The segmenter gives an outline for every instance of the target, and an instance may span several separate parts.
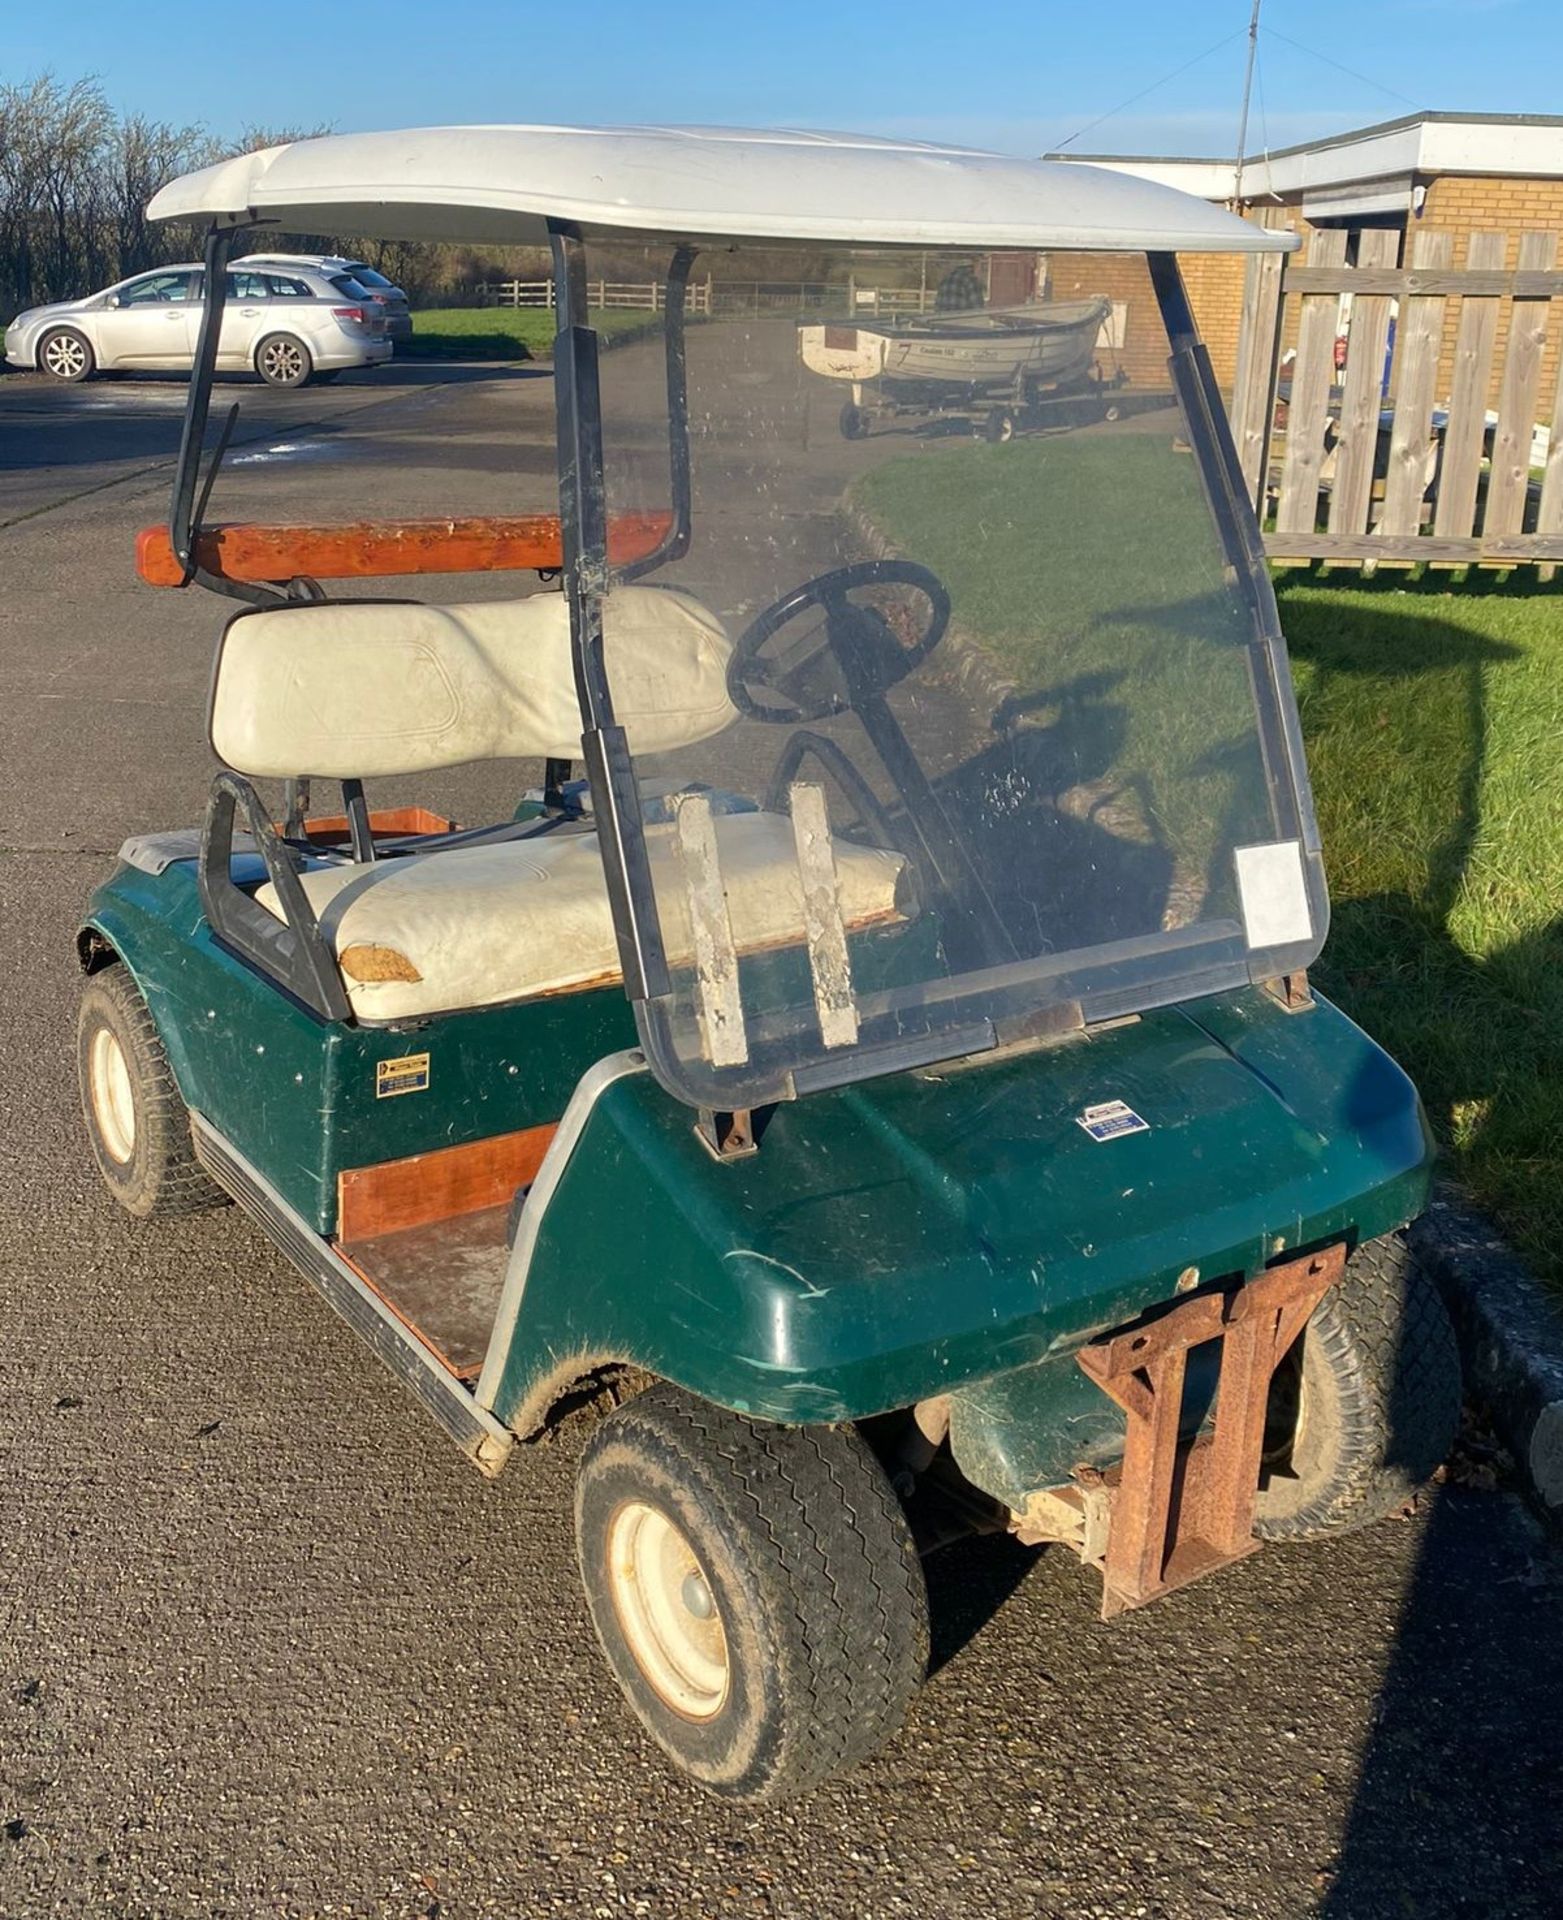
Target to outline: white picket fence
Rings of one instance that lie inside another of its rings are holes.
[[[935,304],[934,290],[924,287],[889,289],[848,283],[845,288],[822,283],[716,282],[708,277],[689,284],[687,310],[693,314],[812,311],[845,306],[852,312],[868,316],[890,316],[927,311]],[[611,282],[601,279],[587,283],[588,304],[590,308],[658,312],[666,302],[663,282]],[[479,283],[475,290],[482,306],[519,308],[551,308],[554,304],[552,280],[513,280]]]

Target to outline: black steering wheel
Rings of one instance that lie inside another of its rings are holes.
[[[793,725],[856,709],[907,677],[940,642],[948,626],[951,607],[948,590],[931,570],[909,560],[887,559],[860,562],[816,576],[769,606],[748,626],[737,643],[727,669],[728,696],[743,715],[765,723]],[[858,589],[891,584],[912,586],[928,601],[929,617],[923,632],[911,644],[905,644],[884,614],[875,606],[855,603],[848,597]],[[795,647],[766,651],[767,643],[813,605],[824,611],[823,628],[811,630]],[[757,689],[780,695],[780,700],[755,699]]]

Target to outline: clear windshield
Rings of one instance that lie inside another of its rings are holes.
[[[602,425],[611,553],[621,564],[602,603],[608,682],[634,754],[658,924],[672,988],[640,1009],[648,1049],[667,1084],[702,1105],[738,1107],[1236,985],[1307,964],[1323,938],[1326,898],[1268,588],[1229,563],[1209,503],[1194,431],[1174,395],[1165,335],[1143,257],[1111,254],[948,258],[813,247],[805,254],[723,252],[694,262],[686,349],[692,506],[688,551],[642,572],[632,559],[671,512],[665,347],[656,335],[602,353]],[[590,260],[590,278],[621,286],[666,270],[666,253],[629,261],[623,251]]]

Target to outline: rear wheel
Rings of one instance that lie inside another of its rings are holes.
[[[139,1218],[198,1212],[227,1203],[227,1197],[195,1159],[188,1117],[154,1023],[139,990],[123,964],[114,964],[88,978],[78,1020],[78,1073],[85,1123],[95,1160],[109,1190],[128,1212]]]
[[[274,334],[263,339],[256,349],[255,369],[263,381],[272,386],[286,388],[297,388],[307,384],[313,372],[313,361],[307,349],[297,338],[283,334]]]
[[[1003,444],[1013,439],[1016,429],[1015,415],[1008,408],[995,408],[987,415],[984,425],[984,436],[991,444]]]
[[[1254,1531],[1266,1540],[1302,1540],[1332,1535],[1379,1519],[1399,1509],[1443,1461],[1453,1440],[1459,1415],[1461,1380],[1456,1340],[1442,1300],[1401,1235],[1391,1235],[1359,1246],[1340,1280],[1325,1296],[1272,1383],[1264,1465]]]
[[[37,353],[37,366],[50,377],[60,382],[73,383],[86,379],[94,371],[95,359],[92,347],[86,337],[73,329],[61,328],[47,333],[40,342]]]
[[[659,1385],[626,1404],[597,1430],[582,1459],[576,1497],[578,1550],[587,1600],[605,1654],[639,1720],[680,1767],[717,1793],[741,1801],[777,1800],[803,1790],[866,1755],[894,1731],[927,1667],[927,1613],[922,1571],[904,1514],[879,1463],[854,1428],[786,1428],[749,1420]]]

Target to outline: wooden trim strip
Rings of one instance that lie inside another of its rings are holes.
[[[416,574],[559,569],[563,563],[560,524],[556,514],[511,517],[360,522],[335,525],[275,526],[236,522],[204,528],[197,543],[197,560],[205,571],[219,578],[276,584],[301,576],[314,579],[391,577]],[[609,529],[609,560],[628,565],[653,553],[671,528],[671,514],[661,512],[615,515]],[[165,525],[144,528],[136,538],[136,565],[139,576],[151,586],[177,588],[185,582]]]
[[[508,1203],[519,1188],[534,1180],[558,1125],[550,1123],[470,1143],[339,1173],[337,1241],[347,1247],[384,1234]]]
[[[370,832],[375,837],[406,837],[441,834],[452,831],[456,825],[451,819],[418,805],[373,810],[369,814]],[[310,816],[304,823],[305,838],[328,846],[347,841],[350,836],[350,823],[346,814]],[[284,823],[273,822],[279,834],[284,831]]]

